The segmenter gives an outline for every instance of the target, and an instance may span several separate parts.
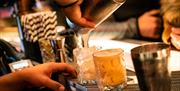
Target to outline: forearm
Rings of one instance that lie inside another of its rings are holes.
[[[101,35],[98,37],[106,36],[110,35],[111,37],[111,39],[116,39],[131,38],[135,38],[139,37],[137,24],[137,20],[134,18],[132,18],[128,20],[123,22],[112,21],[108,21],[108,22],[102,24],[95,29],[95,31],[93,31],[92,36],[97,35],[95,36]]]
[[[18,73],[11,73],[6,75],[5,75],[1,77],[0,78],[0,91],[21,91],[22,90],[24,86],[22,86],[26,84],[23,83],[22,77],[18,75],[20,74]]]

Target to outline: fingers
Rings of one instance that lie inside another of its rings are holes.
[[[76,4],[70,7],[64,8],[63,9],[63,10],[66,16],[74,23],[82,27],[86,27],[93,28],[95,27],[95,23],[92,21],[88,20],[82,16],[81,10],[79,4]]]
[[[153,10],[152,10],[146,13],[146,14],[151,15],[156,15],[160,14],[160,10],[159,9],[155,9]]]
[[[171,41],[174,46],[175,48],[176,46],[176,49],[180,50],[180,35],[171,34],[170,37],[171,35]]]
[[[171,38],[173,38],[175,40],[180,41],[180,35],[179,35],[172,33],[170,34]]]
[[[154,28],[157,28],[155,29],[160,30],[162,27],[162,20],[158,17],[154,17],[152,18],[153,20],[151,21],[155,22],[152,24],[154,24]]]
[[[76,78],[77,77],[77,73],[74,67],[71,66],[65,63],[51,63],[51,68],[52,72],[63,72],[68,73],[65,75],[69,74],[71,77]]]
[[[152,20],[151,23],[152,21],[151,26],[152,30],[150,31],[151,33],[149,34],[153,33],[152,34],[151,38],[155,39],[159,39],[162,32],[162,20],[160,18],[156,17],[152,17],[151,20]]]
[[[159,39],[160,38],[160,34],[161,34],[160,30],[157,30],[151,38],[155,39]]]
[[[180,28],[172,28],[172,33],[180,35]]]
[[[72,18],[73,21],[78,25],[82,26],[83,27],[87,27],[94,28],[95,26],[96,25],[92,22],[87,20],[88,19],[82,18],[78,19],[76,18]]]
[[[43,78],[42,76],[42,80],[40,81],[42,81],[42,85],[51,89],[54,91],[64,91],[65,87],[59,83],[55,81],[50,79],[50,78],[44,76]]]

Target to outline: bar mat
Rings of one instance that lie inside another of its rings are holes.
[[[171,77],[172,82],[172,86],[171,91],[180,91],[180,71],[173,71],[172,74],[172,79]],[[74,82],[70,82],[70,85],[74,88],[76,88],[76,91],[98,91],[98,90],[97,86],[93,85],[95,86],[84,86],[77,84],[72,83]],[[139,88],[138,84],[128,84],[127,87],[126,87],[121,91],[140,91]],[[130,76],[135,75],[135,73],[131,71],[127,71],[128,76],[130,75],[132,75]]]
[[[180,71],[175,71],[173,72],[172,73],[172,79],[171,77],[172,83],[172,90],[170,91],[180,91]]]
[[[180,91],[180,71],[173,71],[172,74],[172,79],[171,77],[172,82],[172,86],[171,91]],[[138,85],[139,84],[130,84],[132,85],[128,85],[123,91],[140,91]]]

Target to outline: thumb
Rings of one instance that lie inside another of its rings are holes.
[[[47,77],[44,77],[44,80],[42,84],[43,84],[43,86],[47,87],[55,91],[64,91],[64,89],[65,89],[63,85],[58,82],[51,79]]]

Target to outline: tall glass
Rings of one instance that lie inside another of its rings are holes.
[[[121,49],[105,49],[107,50],[102,50],[94,53],[93,56],[94,61],[95,65],[95,67],[97,74],[96,73],[97,77],[97,83],[100,90],[101,91],[119,91],[121,90],[126,86],[127,82],[126,68],[125,66],[123,50]]]
[[[149,43],[132,49],[131,52],[131,54],[134,66],[136,73],[136,75],[138,79],[138,83],[141,91],[170,91],[171,89],[171,82],[170,77],[171,77],[169,68],[168,64],[169,65],[170,47],[169,45],[162,43]]]

